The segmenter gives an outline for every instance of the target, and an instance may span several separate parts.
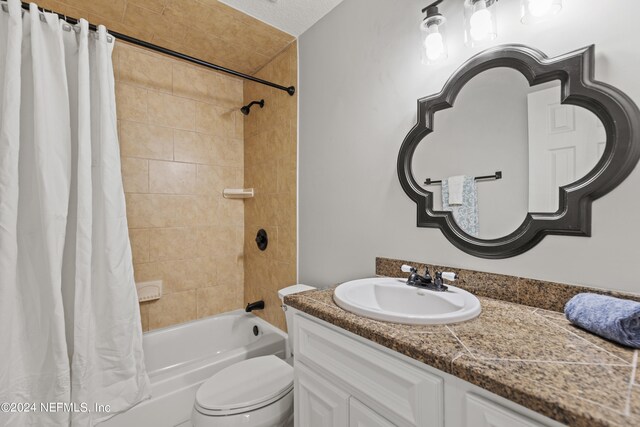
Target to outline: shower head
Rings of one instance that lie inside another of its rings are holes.
[[[261,107],[259,108],[263,108],[265,103],[264,99],[263,99],[259,101],[253,101],[247,105],[246,105],[241,108],[241,112],[246,116],[247,115],[249,115],[251,107],[256,104],[257,104]]]

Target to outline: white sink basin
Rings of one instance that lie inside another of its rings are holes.
[[[426,289],[420,289],[406,285],[406,279],[394,278],[368,278],[346,282],[335,288],[334,297],[336,304],[347,311],[369,318],[377,320],[397,323],[422,325],[429,324],[447,324],[465,321],[477,317],[481,311],[480,303],[477,297],[462,289],[447,285],[449,290],[442,292],[433,291]]]

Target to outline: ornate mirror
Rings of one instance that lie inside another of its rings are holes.
[[[417,225],[421,227],[438,227],[452,243],[465,252],[484,258],[504,258],[517,255],[533,247],[547,234],[589,236],[591,224],[591,202],[612,190],[630,174],[640,157],[640,111],[630,98],[616,88],[593,80],[594,45],[553,59],[532,48],[516,45],[505,45],[487,50],[470,59],[449,78],[441,93],[418,100],[418,122],[406,137],[400,149],[397,166],[399,179],[404,190],[417,206]]]

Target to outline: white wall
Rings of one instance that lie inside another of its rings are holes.
[[[304,283],[326,286],[354,278],[373,275],[375,256],[394,257],[513,275],[629,291],[640,291],[640,277],[634,268],[640,257],[640,167],[615,190],[593,204],[592,238],[548,236],[533,249],[519,256],[501,260],[488,260],[470,256],[452,246],[438,229],[416,228],[416,206],[402,191],[396,175],[396,159],[401,142],[416,120],[416,99],[439,91],[449,75],[480,48],[471,49],[463,45],[462,0],[447,0],[441,9],[448,19],[449,60],[438,67],[420,64],[420,10],[428,1],[404,0],[346,0],[300,37],[299,237],[299,280]],[[566,0],[562,13],[548,23],[526,26],[519,23],[519,0],[501,0],[499,4],[499,36],[493,44],[514,43],[528,44],[553,56],[596,43],[596,78],[618,87],[640,104],[640,29],[636,22],[640,12],[638,0],[597,1],[593,0]]]

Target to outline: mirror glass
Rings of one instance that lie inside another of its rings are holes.
[[[590,111],[581,107],[561,104],[561,85],[558,80],[530,87],[525,77],[519,72],[510,68],[494,68],[477,75],[462,88],[456,99],[453,107],[436,113],[433,122],[433,132],[426,136],[417,147],[413,157],[412,172],[415,180],[434,195],[433,206],[434,211],[452,210],[459,226],[470,235],[483,239],[496,239],[510,234],[522,224],[528,212],[556,212],[559,208],[559,187],[577,181],[593,169],[602,155],[606,144],[606,132],[600,120]],[[449,180],[444,184],[447,203],[443,204],[443,187],[442,183],[424,184],[427,178],[438,181],[461,175],[470,177],[493,176],[498,170],[503,174],[501,179],[475,179],[475,196],[469,177],[460,188],[460,179]]]

